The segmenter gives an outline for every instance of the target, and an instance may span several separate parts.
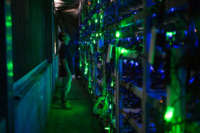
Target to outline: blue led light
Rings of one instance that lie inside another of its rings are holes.
[[[154,70],[153,66],[150,66],[150,70],[153,71]]]
[[[127,60],[125,59],[122,61],[126,64],[127,64]]]
[[[188,35],[188,31],[184,31],[186,37]]]
[[[139,41],[140,37],[138,35],[136,39],[138,40],[136,41]]]
[[[152,127],[156,127],[155,123],[150,123],[149,125]]]
[[[189,83],[192,84],[194,82],[195,78],[193,77],[194,78],[190,79]]]
[[[178,45],[173,45],[173,48],[180,48],[180,46]]]
[[[157,16],[155,12],[154,14],[153,12],[152,17],[156,17]]]
[[[137,62],[135,62],[135,66],[139,66],[139,63]]]
[[[132,61],[131,59],[130,64],[133,65],[134,63],[133,59]]]
[[[164,73],[164,70],[162,69],[158,72],[163,73]]]
[[[170,8],[170,12],[174,12],[175,10],[175,8]]]

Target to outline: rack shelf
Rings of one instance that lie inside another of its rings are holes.
[[[140,98],[142,98],[142,92],[143,94],[142,89],[143,88],[140,88],[136,86],[132,85],[134,84],[128,83],[122,83],[121,81],[121,85],[127,89],[130,89],[134,94]]]
[[[141,124],[137,122],[133,119],[129,119],[128,116],[128,114],[122,110],[121,111],[122,115],[127,119],[130,124],[137,132],[138,133],[142,133],[142,124]]]
[[[148,100],[146,101],[151,101],[152,106],[156,108],[157,107],[159,107],[162,103],[163,98],[166,98],[166,91],[160,90],[155,90],[149,89],[151,90],[146,93],[147,95]],[[143,89],[134,85],[131,83],[121,83],[121,85],[127,89],[131,90],[135,95],[142,99],[143,97]]]

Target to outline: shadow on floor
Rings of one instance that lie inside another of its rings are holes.
[[[92,104],[87,93],[87,90],[82,87],[81,86],[77,80],[72,81],[72,88],[69,97],[70,102],[72,106],[72,109],[68,110],[69,109],[62,109],[60,105],[60,100],[58,90],[56,96],[53,101],[48,117],[48,120],[46,128],[45,133],[104,133],[104,131],[97,120],[92,114]]]

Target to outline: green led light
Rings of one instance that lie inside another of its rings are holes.
[[[106,127],[103,129],[107,130],[110,130],[110,127]]]
[[[14,73],[13,75],[13,63],[11,61],[7,63],[8,75],[8,76],[13,77]]]
[[[165,121],[170,122],[172,120],[174,112],[174,108],[170,106],[166,108],[168,109],[167,110],[164,116]]]
[[[111,82],[111,87],[114,87],[114,81]]]
[[[98,23],[98,19],[95,19],[95,23]]]
[[[121,51],[122,54],[126,52],[125,51],[123,48]]]
[[[176,31],[172,31],[174,32],[166,32],[166,36],[169,38],[175,35],[176,35]]]
[[[110,104],[109,107],[109,109],[112,109],[112,104]]]
[[[119,38],[121,35],[120,31],[116,31],[116,35],[115,33],[116,38]]]
[[[100,15],[100,19],[103,19],[103,15]]]
[[[88,68],[86,66],[84,74],[87,75],[88,73]]]
[[[94,45],[96,42],[94,39],[93,41]]]
[[[121,54],[124,54],[128,52],[126,49],[122,48],[120,51]]]

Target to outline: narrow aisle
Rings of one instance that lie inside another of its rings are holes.
[[[50,110],[47,124],[46,133],[103,133],[102,129],[96,118],[92,115],[92,104],[86,91],[79,83],[79,81],[75,80],[72,83],[72,88],[69,97],[72,108],[73,109],[67,110],[69,109],[62,109],[60,106],[60,102],[57,100],[53,101],[53,103]]]

